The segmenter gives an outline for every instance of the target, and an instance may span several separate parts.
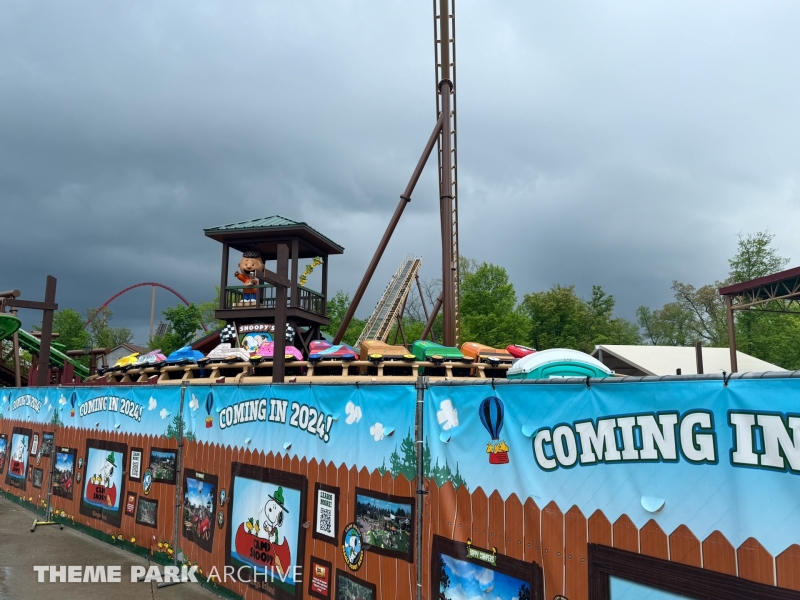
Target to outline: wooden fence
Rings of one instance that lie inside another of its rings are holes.
[[[740,577],[761,583],[800,591],[800,546],[795,544],[773,558],[755,538],[749,538],[737,549],[717,530],[701,541],[683,524],[668,535],[652,519],[639,530],[625,514],[613,523],[599,510],[587,518],[575,505],[565,512],[553,502],[541,509],[530,497],[523,501],[513,494],[504,500],[495,490],[488,498],[480,487],[471,492],[463,485],[456,490],[449,481],[440,488],[429,480],[423,504],[423,591],[427,598],[433,534],[462,542],[470,541],[480,548],[497,548],[498,553],[542,566],[547,600],[561,594],[570,600],[588,600],[588,543],[601,544]],[[306,521],[313,523],[315,482],[340,488],[339,529],[354,519],[355,487],[406,497],[414,497],[415,481],[363,469],[272,453],[186,441],[182,467],[218,476],[218,488],[231,491],[231,464],[237,462],[275,469],[305,476],[308,483]],[[127,542],[135,537],[136,545],[156,551],[158,541],[172,541],[177,487],[155,482],[147,498],[158,500],[157,528],[137,524],[134,517],[124,516],[118,529],[79,513],[82,482],[75,487],[72,501],[53,495],[53,505],[79,523],[111,534],[122,534]],[[367,552],[356,576],[376,585],[379,598],[409,600],[415,596],[415,563]],[[152,447],[178,448],[174,438],[61,427],[56,429],[55,448],[74,447],[86,461],[86,439],[104,439],[143,449],[143,467]],[[180,536],[179,547],[207,573],[213,565],[221,572],[225,561],[225,532],[228,510],[222,507],[226,520],[221,529],[216,523],[211,553]],[[309,567],[311,555],[331,562],[334,567],[347,571],[340,544],[327,543],[312,537],[310,528],[300,530],[305,537],[305,567]],[[4,419],[0,421],[0,431],[9,437],[9,451],[13,427],[31,428],[42,439],[42,431],[53,431],[51,426]],[[38,503],[45,498],[50,458],[43,457],[39,466],[45,473],[45,485],[37,490],[28,481],[25,496]],[[225,585],[247,599],[264,598],[262,593],[237,582]],[[142,484],[125,476],[125,490],[143,497]],[[0,487],[18,496],[21,492],[5,484],[5,473],[0,479]]]
[[[514,494],[504,500],[495,490],[488,498],[480,487],[470,493],[463,485],[456,490],[450,481],[440,488],[431,482],[425,502],[425,523],[423,548],[430,549],[433,534],[463,542],[469,538],[477,547],[488,548],[496,547],[498,552],[524,561],[535,562],[543,568],[546,600],[551,600],[558,594],[572,600],[588,600],[588,543],[601,544],[666,560],[707,569],[765,584],[800,590],[800,545],[793,544],[774,559],[755,538],[749,538],[737,549],[717,530],[701,542],[684,524],[667,535],[653,519],[638,529],[627,515],[622,515],[613,523],[599,510],[587,518],[576,505],[564,512],[553,501],[541,509],[530,497],[522,501]],[[429,554],[423,557],[423,581],[428,582]]]

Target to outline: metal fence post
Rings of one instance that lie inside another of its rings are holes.
[[[416,392],[415,433],[417,495],[416,518],[415,530],[416,536],[416,581],[417,585],[416,596],[417,600],[423,600],[422,563],[424,501],[426,493],[424,479],[424,401],[425,391],[428,386],[428,376],[418,376],[416,383]]]
[[[179,531],[179,522],[182,522],[182,504],[183,500],[182,483],[182,458],[184,443],[184,438],[183,434],[184,426],[184,412],[185,396],[188,382],[182,381],[180,391],[180,399],[178,437],[178,445],[176,467],[176,498],[174,507],[173,556],[173,564],[178,567],[179,559],[178,555]],[[173,581],[164,582],[156,584],[158,588],[174,585],[183,582],[180,578],[177,582]]]

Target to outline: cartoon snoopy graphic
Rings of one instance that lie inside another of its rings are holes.
[[[22,462],[24,458],[25,454],[25,444],[26,440],[22,440],[19,444],[12,458],[14,461]]]
[[[264,517],[261,530],[257,532],[257,537],[267,539],[274,544],[278,544],[279,529],[283,524],[284,516],[284,512],[288,514],[289,510],[285,506],[285,502],[282,487],[278,487],[275,496],[268,494],[269,498],[263,509]]]
[[[110,453],[106,459],[106,460],[101,471],[101,477],[102,483],[106,488],[112,487],[111,476],[112,478],[115,468],[115,458],[113,453]]]

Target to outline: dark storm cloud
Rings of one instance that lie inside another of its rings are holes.
[[[347,248],[344,256],[331,259],[332,289],[354,291],[435,121],[431,6],[422,2],[254,2],[6,4],[0,6],[0,257],[0,288],[18,287],[29,297],[41,295],[45,273],[59,277],[59,303],[82,310],[137,282],[154,280],[170,285],[194,301],[210,298],[218,281],[219,245],[203,237],[202,228],[276,213],[307,222]],[[630,317],[638,304],[658,305],[669,299],[672,278],[700,284],[724,277],[738,232],[771,228],[784,255],[800,256],[793,225],[797,221],[800,45],[795,34],[800,10],[794,3],[576,3],[482,2],[458,0],[458,131],[462,254],[507,266],[519,293],[575,282],[584,295],[597,282],[616,296],[622,313]],[[413,251],[423,257],[425,276],[436,276],[439,259],[437,192],[433,169],[426,170],[359,312],[368,313],[403,254]],[[135,328],[139,342],[146,338],[149,292],[115,302],[116,323]],[[173,301],[159,292],[159,310]]]

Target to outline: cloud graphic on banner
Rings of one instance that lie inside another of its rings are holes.
[[[59,404],[62,406],[64,406],[67,402],[66,396],[62,395],[59,400]]]
[[[347,415],[346,422],[349,426],[350,425],[361,420],[362,414],[361,408],[351,401],[346,404],[345,410]]]
[[[162,408],[162,409],[159,414],[162,420],[167,418],[166,417],[170,414],[169,413],[166,408]]]
[[[384,437],[384,427],[380,422],[376,422],[370,429],[370,433],[375,441],[381,441]]]
[[[190,403],[189,404],[190,408],[194,411],[198,410],[199,406],[199,402],[195,395],[193,393],[192,395],[192,399]]]
[[[154,410],[157,406],[157,402],[155,398],[151,396],[149,400],[148,409],[149,410]]]
[[[459,425],[457,409],[453,405],[451,399],[445,399],[440,404],[440,409],[437,413],[437,420],[444,430],[446,431]]]

